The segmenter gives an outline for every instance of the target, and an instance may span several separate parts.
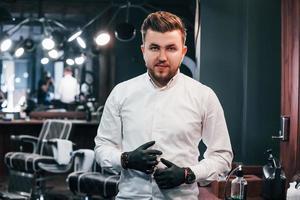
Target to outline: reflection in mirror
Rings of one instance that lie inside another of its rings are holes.
[[[2,110],[6,112],[19,112],[21,109],[25,104],[26,98],[28,91],[28,79],[29,75],[28,70],[28,64],[27,60],[3,60],[2,63],[1,86],[1,92],[6,101],[3,101],[2,105],[1,106]]]

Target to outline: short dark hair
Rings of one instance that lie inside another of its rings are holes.
[[[171,13],[164,11],[159,11],[149,14],[147,17],[144,21],[141,27],[141,29],[143,43],[145,38],[147,30],[150,29],[154,31],[164,33],[169,31],[178,30],[182,33],[182,38],[183,44],[185,44],[186,36],[186,31],[185,26],[181,18]]]
[[[71,72],[72,74],[73,71],[71,67],[69,66],[68,66],[64,68],[64,71],[67,72]]]

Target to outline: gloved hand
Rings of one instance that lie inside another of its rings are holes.
[[[155,166],[158,164],[157,157],[158,155],[162,155],[162,152],[158,150],[152,149],[147,149],[150,147],[154,145],[155,143],[155,141],[151,141],[142,145],[133,151],[129,152],[127,152],[128,154],[128,158],[126,167],[132,169],[133,169],[149,174],[153,173],[154,171]]]
[[[156,182],[160,189],[168,189],[176,187],[184,183],[185,177],[185,172],[184,168],[179,167],[171,162],[165,159],[161,158],[161,162],[167,166],[167,168],[163,169],[157,169],[154,174],[154,178]]]

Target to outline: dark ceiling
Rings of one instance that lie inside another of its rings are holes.
[[[63,22],[72,25],[81,26],[87,22],[109,5],[113,4],[116,8],[119,5],[126,5],[127,0],[4,0],[0,1],[0,8],[5,9],[16,19],[15,23],[22,20],[27,17],[45,17]],[[142,0],[130,0],[129,2],[133,5],[139,5],[146,9],[147,11],[151,12],[157,10],[164,10],[172,12],[182,17],[187,21],[192,24],[194,20],[194,0],[148,0],[150,1]],[[8,21],[2,20],[2,23],[13,23],[12,21]],[[131,11],[131,15],[135,16],[133,15],[134,11]]]

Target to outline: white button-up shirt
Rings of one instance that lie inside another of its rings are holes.
[[[63,103],[71,103],[75,101],[75,96],[78,95],[79,95],[79,85],[76,78],[74,78],[71,74],[67,74],[61,79],[60,84],[58,90],[58,92],[60,99]]]
[[[120,157],[122,152],[131,151],[143,144],[153,140],[157,142],[151,148],[159,150],[163,152],[162,157],[181,167],[190,167],[196,176],[196,181],[205,184],[216,179],[219,174],[229,171],[232,160],[232,150],[223,111],[218,99],[214,92],[208,87],[198,82],[179,72],[178,72],[166,86],[162,88],[157,87],[152,81],[148,73],[139,76],[119,84],[115,87],[107,99],[102,117],[95,140],[96,146],[95,145],[96,160],[103,167],[114,168],[121,171],[121,175],[117,199],[168,199],[177,200],[187,199],[189,200],[198,199],[198,188],[196,183],[192,184],[183,184],[173,189],[161,190],[158,187],[153,176],[134,170],[129,169],[125,170],[121,167]],[[201,139],[207,147],[204,155],[204,159],[198,161],[200,154],[198,146]],[[157,166],[160,168],[166,167],[161,163]]]

